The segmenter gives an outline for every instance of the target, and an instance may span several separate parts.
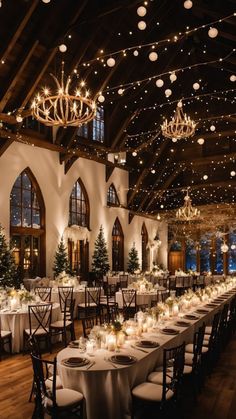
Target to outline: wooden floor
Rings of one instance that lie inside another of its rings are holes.
[[[184,403],[185,407],[182,418],[187,419],[236,419],[236,337],[234,337],[227,346],[212,374],[206,381],[202,394],[199,397],[196,405],[190,399]],[[33,409],[33,403],[28,403],[28,398],[30,393],[32,381],[32,376],[31,363],[29,355],[18,354],[13,356],[5,355],[0,363],[0,419],[30,419]],[[81,329],[77,321],[76,328],[76,335],[79,337]],[[61,347],[55,348],[53,356]],[[50,358],[46,354],[45,358]]]

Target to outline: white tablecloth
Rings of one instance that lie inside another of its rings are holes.
[[[5,331],[12,331],[12,348],[13,352],[20,352],[23,348],[23,331],[29,327],[28,309],[20,309],[15,311],[7,310],[9,311],[1,310],[0,312],[1,328]],[[61,314],[59,304],[55,302],[52,309],[52,322],[56,321],[61,319]]]
[[[141,293],[142,292],[137,292],[137,305],[148,305],[150,308],[151,306],[151,301],[156,299],[157,293],[156,289],[155,291],[151,292]],[[116,301],[118,304],[119,308],[123,308],[123,305],[122,292],[118,291],[120,292],[116,292]]]
[[[153,349],[146,349],[149,353],[144,353],[131,347],[134,341],[129,342],[125,344],[125,348],[121,348],[121,353],[136,356],[137,362],[130,366],[118,366],[115,368],[103,358],[113,355],[108,350],[102,349],[97,350],[94,357],[89,358],[95,361],[95,365],[88,370],[84,368],[69,368],[60,363],[62,360],[69,357],[82,356],[78,349],[67,348],[62,350],[57,356],[58,364],[58,370],[62,380],[63,386],[69,388],[82,392],[86,401],[86,410],[85,417],[88,419],[130,419],[131,403],[131,389],[135,386],[145,381],[148,374],[155,369],[155,367],[162,364],[163,354],[163,348],[172,347],[181,344],[184,340],[186,344],[192,342],[194,333],[204,321],[207,325],[211,323],[214,315],[231,297],[230,297],[211,311],[208,307],[209,313],[204,315],[198,314],[199,319],[194,321],[189,321],[191,325],[186,328],[180,328],[174,325],[177,319],[173,319],[164,325],[173,326],[181,331],[179,334],[174,336],[165,335],[157,329],[147,333],[143,333],[143,338],[148,339],[155,340],[161,345],[157,348]]]

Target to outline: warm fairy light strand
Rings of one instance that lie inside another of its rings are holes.
[[[236,12],[232,14],[214,21],[199,26],[188,30],[179,32],[171,37],[158,41],[156,41],[149,43],[141,45],[137,45],[130,47],[124,48],[107,54],[101,55],[100,56],[88,61],[86,61],[75,67],[87,66],[93,63],[102,59],[104,60],[104,59],[116,56],[120,54],[123,54],[129,51],[139,50],[145,48],[153,47],[154,46],[158,46],[166,43],[170,44],[171,43],[176,43],[180,41],[190,34],[195,33],[199,30],[207,28],[219,23],[221,23],[231,18],[236,16]]]

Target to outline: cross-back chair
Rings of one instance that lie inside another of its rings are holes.
[[[31,353],[31,357],[33,369],[34,384],[35,392],[35,408],[33,414],[33,418],[44,419],[46,413],[53,418],[58,418],[62,414],[67,416],[64,417],[74,417],[75,414],[79,415],[78,417],[82,418],[83,402],[84,399],[82,393],[66,388],[57,389],[56,383],[57,371],[57,365],[56,358],[52,361],[44,360]],[[50,390],[46,387],[47,373],[50,368],[52,371],[52,386]]]
[[[125,319],[127,319],[134,316],[137,310],[137,291],[133,289],[121,289],[122,293],[123,309],[123,314]]]
[[[52,287],[45,287],[41,286],[43,287],[35,287],[34,291],[36,295],[38,295],[42,301],[46,302],[50,302],[51,301],[51,297]]]
[[[23,338],[23,343],[24,351],[26,347],[28,339],[31,337],[37,340],[39,344],[43,340],[46,344],[47,350],[51,350],[51,339],[50,328],[52,313],[52,303],[46,303],[42,304],[36,304],[28,306],[28,310],[29,328],[24,329]]]

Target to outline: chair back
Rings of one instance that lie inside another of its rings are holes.
[[[64,313],[66,306],[67,306],[69,305],[69,301],[73,301],[73,286],[61,286],[59,287],[58,288],[59,300],[61,312]]]
[[[220,321],[221,315],[221,311],[218,311],[214,316],[212,324],[212,328],[209,340],[209,350],[212,350],[214,346],[217,342],[219,330]]]
[[[133,289],[122,289],[123,309],[127,309],[135,306],[136,308],[137,291]]]
[[[197,370],[200,365],[201,361],[202,350],[204,337],[205,331],[205,323],[203,323],[203,325],[199,327],[198,331],[194,333],[193,348],[193,366],[192,364],[193,370]]]
[[[122,274],[124,275],[119,275],[120,288],[123,289],[123,288],[127,288],[128,286],[128,275],[126,274]]]
[[[38,357],[31,352],[31,357],[33,369],[34,381],[36,393],[36,404],[41,414],[41,415],[37,417],[43,417],[44,407],[44,401],[51,398],[53,407],[56,407],[56,357],[53,361],[43,360],[42,358]],[[46,387],[45,382],[47,378],[48,374],[48,370],[52,368],[53,365],[53,373],[52,390],[49,392]]]
[[[100,303],[101,287],[86,287],[85,290],[85,308],[94,307],[99,307]]]
[[[46,334],[50,333],[49,332],[49,327],[51,323],[52,309],[52,303],[44,303],[46,304],[41,304],[29,305],[28,308],[29,324],[30,332],[30,336],[31,336],[35,337],[41,328],[41,330]]]
[[[51,297],[52,287],[43,287],[39,286],[41,287],[35,287],[34,292],[35,290],[35,294],[39,296],[41,300],[45,302],[49,302],[51,301]]]
[[[179,391],[183,375],[184,366],[185,358],[185,341],[181,345],[168,349],[164,349],[163,356],[163,381],[162,398],[162,402],[165,402],[167,399],[167,395],[169,391],[173,392],[177,399]]]
[[[90,333],[93,327],[98,324],[97,320],[97,316],[91,316],[83,318],[82,317],[82,322],[83,334],[85,338],[88,338],[88,336]]]

